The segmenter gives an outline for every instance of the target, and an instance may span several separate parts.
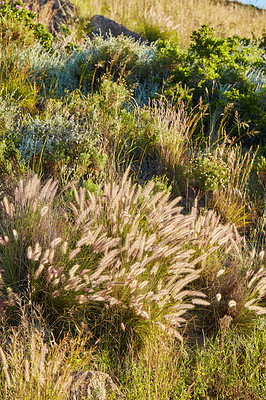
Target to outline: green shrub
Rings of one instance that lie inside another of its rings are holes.
[[[32,44],[32,39],[35,38],[40,41],[45,48],[48,49],[51,47],[52,40],[52,36],[46,29],[43,24],[35,23],[34,20],[36,14],[31,12],[28,7],[24,5],[22,1],[17,1],[10,3],[6,0],[3,0],[0,5],[0,31],[2,43],[8,43],[13,42],[17,44],[20,43],[24,45]]]
[[[199,188],[204,192],[211,191],[216,191],[219,186],[224,186],[228,179],[228,169],[226,164],[221,158],[217,159],[211,154],[202,153],[196,159],[191,160],[190,164],[186,167],[185,175],[190,183]]]
[[[198,103],[200,99],[209,104],[210,113],[224,109],[228,103],[233,103],[233,110],[238,112],[241,120],[246,121],[250,124],[250,129],[259,129],[261,132],[254,141],[262,140],[266,127],[264,120],[265,108],[265,95],[264,90],[265,82],[265,64],[263,51],[259,49],[257,45],[248,40],[237,37],[218,39],[214,36],[214,30],[204,24],[198,31],[194,31],[191,37],[192,41],[187,51],[181,51],[174,44],[160,42],[158,48],[162,60],[167,59],[173,72],[173,76],[164,88],[165,92],[168,96],[174,96],[176,90],[180,90],[176,85],[182,82],[182,86],[190,88],[194,105]],[[232,133],[241,137],[244,131],[239,132],[234,129]],[[230,123],[233,128],[233,122],[231,118]]]
[[[25,163],[38,168],[42,167],[44,172],[54,174],[60,171],[67,169],[72,176],[76,179],[86,174],[90,168],[104,169],[106,160],[106,156],[102,142],[103,132],[102,133],[101,109],[95,97],[94,102],[87,98],[82,98],[79,93],[74,93],[64,102],[57,101],[51,99],[46,102],[44,115],[32,117],[28,115],[13,134],[16,145],[20,152],[21,156],[21,160]],[[86,113],[86,119],[82,113],[82,112]],[[105,110],[102,114],[105,115]]]
[[[257,174],[259,183],[260,183],[265,190],[266,186],[266,158],[262,156],[260,158],[259,164],[258,162],[256,170]]]
[[[12,141],[5,138],[2,138],[0,142],[0,173],[1,179],[3,175],[11,175],[15,173],[15,174],[22,171],[22,167],[19,162],[20,155],[18,150],[16,149],[14,144]]]
[[[86,95],[90,92],[99,88],[104,76],[114,81],[120,81],[124,79],[126,83],[132,90],[138,88],[139,96],[147,102],[149,93],[154,95],[158,87],[157,79],[162,82],[161,74],[159,70],[156,66],[155,56],[157,52],[155,45],[147,46],[125,37],[109,37],[106,39],[97,36],[94,40],[87,39],[82,45],[59,49],[54,52],[45,52],[41,46],[36,45],[30,48],[23,50],[18,56],[20,61],[23,65],[30,64],[33,77],[41,86],[45,86],[47,90],[51,90],[60,95],[64,94],[68,91],[79,89]]]

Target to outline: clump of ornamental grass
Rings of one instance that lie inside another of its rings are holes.
[[[2,268],[4,287],[5,289],[9,287],[16,293],[26,291],[28,287],[28,278],[32,272],[32,264],[27,257],[27,248],[34,243],[39,243],[35,247],[36,253],[39,253],[38,246],[48,246],[52,241],[60,227],[60,217],[56,218],[51,206],[54,201],[57,189],[57,183],[50,180],[42,187],[40,181],[36,175],[27,179],[21,180],[12,195],[12,200],[5,197],[1,203],[0,236],[0,256]]]
[[[117,341],[117,347],[126,346],[134,338],[137,345],[143,344],[148,333],[153,326],[164,329],[181,339],[178,327],[184,320],[183,316],[188,308],[194,308],[189,298],[193,298],[193,302],[203,302],[201,292],[185,289],[188,283],[193,281],[199,276],[194,267],[205,256],[193,257],[194,251],[184,247],[190,242],[191,217],[181,214],[182,208],[177,206],[180,199],[169,201],[169,193],[153,193],[154,181],[143,188],[133,184],[125,173],[120,184],[106,183],[95,193],[86,193],[85,189],[73,189],[75,197],[69,206],[73,214],[73,226],[68,239],[56,238],[48,248],[42,248],[38,243],[33,247],[28,248],[28,259],[36,261],[32,282],[35,294],[46,293],[46,303],[50,302],[54,308],[67,307],[75,302],[79,308],[72,314],[77,316],[81,309],[87,326],[102,336],[102,341],[107,335],[112,342]]]
[[[249,255],[246,252],[247,243],[238,233],[234,225],[221,225],[221,219],[214,210],[203,213],[197,220],[192,234],[197,236],[198,244],[201,243],[197,248],[203,251],[208,251],[208,247],[214,239],[219,246],[216,252],[211,254],[206,260],[201,272],[201,276],[195,285],[206,295],[210,305],[197,307],[195,315],[194,326],[195,331],[203,331],[206,335],[215,334],[220,330],[228,330],[230,326],[237,326],[244,330],[250,328],[253,324],[258,315],[262,315],[266,313],[265,303],[266,291],[266,269],[263,261],[264,255],[263,249],[258,255],[255,246]],[[227,239],[231,234],[231,240]]]
[[[12,203],[4,198],[3,205],[1,246],[3,293],[14,292],[45,306],[44,313],[48,320],[61,332],[64,327],[64,323],[68,321],[68,328],[76,329],[82,324],[96,336],[101,338],[102,344],[110,344],[121,353],[134,342],[136,349],[142,348],[151,330],[163,330],[182,340],[182,324],[186,322],[185,313],[196,305],[207,307],[211,298],[206,301],[202,290],[206,287],[195,282],[200,275],[210,273],[215,258],[220,253],[239,253],[239,238],[234,227],[228,224],[224,226],[213,211],[198,216],[195,207],[190,214],[184,215],[178,205],[180,198],[170,200],[168,192],[154,192],[154,182],[150,181],[145,187],[134,185],[126,172],[119,182],[106,182],[93,193],[73,187],[73,197],[69,204],[64,220],[58,211],[55,199],[57,184],[49,180],[43,188],[37,176],[21,182],[15,193],[15,199]],[[256,275],[254,293],[263,282],[264,274]],[[248,306],[255,314],[258,310],[252,299]],[[248,293],[253,294],[252,287]]]
[[[126,173],[120,184],[106,183],[95,193],[86,193],[84,189],[77,190],[73,188],[75,198],[69,206],[68,237],[65,230],[61,236],[56,236],[61,217],[55,212],[55,195],[57,187],[55,182],[49,181],[42,189],[39,179],[35,176],[27,181],[21,181],[17,189],[12,203],[5,199],[2,204],[3,209],[1,227],[1,252],[4,288],[6,292],[11,288],[14,293],[20,293],[34,301],[45,305],[44,314],[49,316],[52,321],[61,316],[61,324],[65,312],[72,313],[74,327],[83,322],[103,337],[109,332],[112,340],[117,340],[119,334],[119,342],[127,343],[134,337],[141,344],[153,325],[170,332],[180,338],[179,326],[187,309],[192,308],[190,297],[194,302],[203,301],[201,292],[185,289],[186,285],[199,277],[194,267],[205,256],[193,257],[194,251],[184,247],[190,242],[191,215],[186,216],[181,213],[182,209],[177,206],[179,199],[169,201],[169,194],[161,193],[153,194],[153,181],[143,188],[132,184]]]
[[[75,198],[71,205],[74,220],[71,246],[69,241],[60,244],[60,237],[55,245],[41,254],[34,278],[35,289],[38,285],[50,294],[53,304],[62,304],[63,297],[68,302],[75,299],[84,311],[87,326],[104,340],[115,343],[117,351],[121,351],[133,341],[137,347],[143,345],[149,332],[154,329],[163,329],[181,339],[180,328],[185,321],[184,314],[196,304],[207,305],[200,292],[193,289],[193,283],[199,276],[202,266],[205,268],[208,261],[220,248],[225,252],[238,246],[238,237],[234,229],[229,225],[223,226],[211,211],[204,216],[197,217],[196,207],[189,215],[182,214],[182,208],[177,206],[180,198],[169,201],[169,193],[162,192],[154,193],[154,182],[149,182],[144,188],[133,185],[125,174],[120,184],[106,183],[94,193],[73,189]],[[33,258],[33,249],[29,249],[28,257]],[[49,259],[51,254],[54,259]]]
[[[162,96],[157,100],[151,100],[149,106],[140,109],[137,115],[135,132],[133,132],[136,143],[136,148],[140,147],[143,154],[140,155],[141,163],[139,170],[139,177],[146,180],[157,174],[162,175],[166,174],[172,185],[175,192],[179,194],[185,193],[186,181],[184,174],[184,166],[188,162],[191,140],[194,132],[205,110],[200,105],[193,110],[189,110],[185,103],[181,100],[174,106]]]
[[[246,234],[254,221],[256,215],[254,202],[252,203],[250,194],[252,186],[251,177],[252,170],[256,156],[258,150],[251,148],[244,152],[242,146],[229,138],[225,130],[224,121],[222,121],[218,129],[217,137],[215,140],[210,136],[209,140],[198,148],[192,145],[193,152],[189,156],[190,160],[185,164],[185,174],[189,186],[205,195],[205,202],[206,206],[215,209],[222,218],[224,223],[230,223],[235,225],[241,234]]]
[[[250,199],[251,178],[251,174],[254,163],[256,157],[257,151],[251,148],[244,153],[241,145],[234,146],[233,143],[229,146],[223,145],[218,148],[215,153],[221,157],[226,164],[227,168],[227,179],[224,185],[220,185],[212,200],[213,206],[219,213],[225,221],[233,223],[239,230],[243,234],[247,233],[256,215],[254,205]]]
[[[84,369],[87,368],[91,361],[94,348],[88,346],[88,337],[81,334],[74,339],[67,335],[57,343],[52,334],[48,339],[46,332],[45,325],[39,312],[33,313],[31,318],[25,308],[20,305],[20,318],[19,325],[13,328],[6,326],[1,332],[0,363],[0,373],[1,379],[0,392],[1,398],[24,399],[64,399],[69,398],[70,394],[84,381]]]

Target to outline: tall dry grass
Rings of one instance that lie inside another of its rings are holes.
[[[25,400],[48,400],[56,399],[60,400],[72,398],[71,393],[81,385],[84,379],[82,372],[87,368],[92,358],[93,348],[88,346],[88,337],[80,335],[75,338],[65,337],[57,343],[52,336],[47,333],[47,329],[38,310],[34,310],[31,317],[27,313],[25,307],[20,306],[20,324],[15,328],[8,327],[8,325],[3,328],[3,322],[2,320],[0,355],[0,396],[2,399]],[[77,378],[78,371],[80,374]]]
[[[180,43],[184,45],[188,44],[193,30],[198,30],[203,23],[214,27],[218,31],[218,36],[223,37],[238,35],[245,37],[260,36],[265,28],[265,17],[266,11],[260,10],[234,3],[229,3],[224,0],[219,1],[201,0],[177,0],[173,1],[159,0],[140,0],[136,1],[132,0],[118,2],[114,0],[100,0],[96,2],[91,0],[74,0],[73,3],[78,6],[82,17],[89,18],[96,14],[102,14],[121,23],[123,23],[131,29],[140,33],[145,32],[145,28],[154,27],[163,33],[165,31],[173,31]]]

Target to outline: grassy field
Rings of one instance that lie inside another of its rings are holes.
[[[86,20],[97,14],[103,15],[125,25],[132,30],[137,32],[145,36],[151,35],[155,33],[175,38],[181,46],[188,46],[192,32],[199,29],[201,25],[206,24],[215,28],[219,37],[226,37],[236,35],[243,37],[259,37],[266,28],[265,17],[266,11],[232,2],[228,2],[224,0],[189,0],[185,1],[181,0],[168,1],[160,0],[140,0],[136,1],[132,0],[121,0],[120,2],[108,0],[101,0],[97,1],[85,0],[81,2],[77,0],[72,1],[79,8],[81,16]]]
[[[99,399],[99,385],[89,397],[79,392],[90,370],[109,374],[118,388],[100,398],[122,400],[261,400],[266,398],[266,75],[265,12],[220,1],[191,1],[159,2],[142,0],[137,2],[80,2],[80,19],[53,38],[42,23],[47,23],[47,15],[42,18],[35,15],[21,2],[0,2],[0,179],[0,398],[12,400]],[[140,43],[124,37],[96,37],[91,41],[82,30],[90,17],[98,12],[119,21],[149,39],[152,43]]]

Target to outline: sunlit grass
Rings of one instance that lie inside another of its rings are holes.
[[[174,35],[179,43],[186,46],[189,42],[192,31],[199,29],[202,24],[206,24],[214,27],[217,31],[217,36],[224,37],[238,35],[244,37],[260,37],[266,26],[265,21],[266,11],[240,5],[235,3],[229,4],[225,1],[218,1],[202,0],[198,1],[190,0],[177,0],[173,1],[161,0],[123,0],[119,2],[112,0],[100,0],[96,2],[92,0],[74,0],[73,3],[79,7],[80,15],[87,20],[96,14],[102,14],[120,23],[124,24],[131,29],[144,35],[146,30],[156,29],[162,32],[171,32],[170,36]]]

